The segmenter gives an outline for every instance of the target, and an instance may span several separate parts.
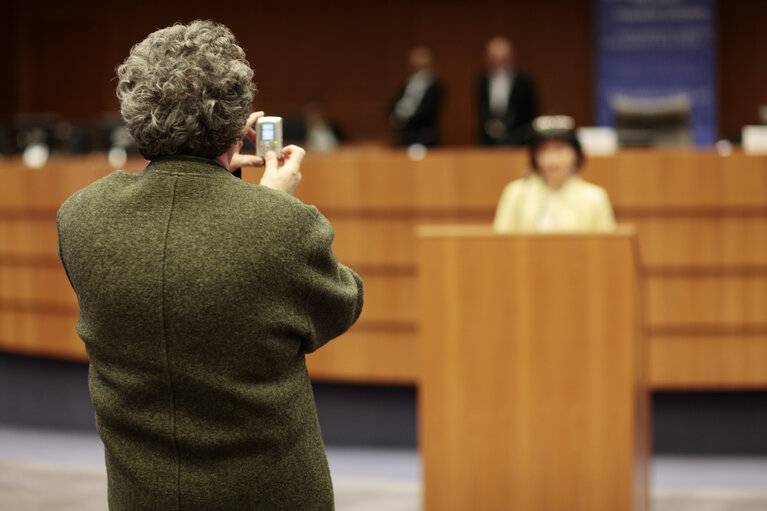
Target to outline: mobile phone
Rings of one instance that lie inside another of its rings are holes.
[[[269,151],[273,151],[278,157],[281,155],[283,146],[283,126],[281,117],[271,116],[258,118],[256,126],[256,155],[262,157]]]

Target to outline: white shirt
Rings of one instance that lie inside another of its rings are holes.
[[[508,70],[499,69],[490,74],[488,83],[489,103],[490,112],[497,117],[503,117],[507,114],[509,100],[513,86],[515,77],[513,72]]]
[[[307,149],[314,152],[328,153],[333,151],[337,148],[338,140],[330,126],[326,123],[322,123],[307,127]]]
[[[414,115],[423,98],[427,89],[435,81],[433,76],[428,70],[422,70],[412,75],[408,81],[402,97],[397,102],[394,109],[395,116],[401,121],[405,121]]]

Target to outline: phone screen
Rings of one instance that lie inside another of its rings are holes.
[[[267,141],[273,141],[275,134],[275,125],[272,123],[265,123],[261,125],[261,136],[262,140]]]

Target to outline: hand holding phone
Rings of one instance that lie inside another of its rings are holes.
[[[300,147],[293,145],[289,145],[283,149],[281,156],[281,164],[278,155],[271,151],[268,152],[265,157],[265,171],[260,182],[261,185],[277,190],[280,190],[293,195],[302,179],[302,175],[300,169],[301,163],[305,155],[305,151]]]
[[[236,177],[241,177],[239,169],[246,167],[263,167],[265,163],[264,158],[255,154],[242,153],[242,148],[241,144],[237,151],[233,154],[229,163],[229,168]],[[264,116],[264,111],[258,111],[250,114],[243,129],[243,137],[248,139],[255,147],[257,142],[256,133],[254,126],[259,118]]]
[[[256,155],[264,158],[267,152],[271,151],[278,155],[282,155],[283,141],[282,118],[274,116],[267,116],[263,117],[259,117],[256,123]]]

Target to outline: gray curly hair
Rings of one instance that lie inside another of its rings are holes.
[[[158,157],[183,154],[214,158],[226,152],[233,143],[241,138],[255,92],[253,73],[241,47],[237,45],[234,35],[226,26],[214,22],[197,20],[187,25],[177,24],[154,32],[132,48],[128,57],[117,69],[118,80],[117,95],[121,103],[122,116],[142,155],[150,160]]]

